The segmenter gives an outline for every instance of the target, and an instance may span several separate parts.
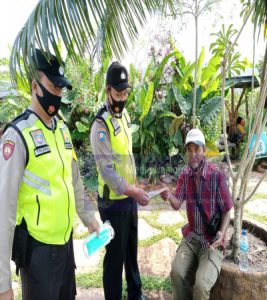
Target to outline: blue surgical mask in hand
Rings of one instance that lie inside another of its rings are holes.
[[[90,256],[100,249],[102,248],[110,242],[114,237],[114,231],[109,221],[104,222],[100,227],[99,236],[97,236],[96,232],[93,233],[86,238],[83,243],[83,248],[86,255],[86,256]]]

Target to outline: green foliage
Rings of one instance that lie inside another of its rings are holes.
[[[8,67],[9,63],[9,59],[7,58],[0,58],[0,69],[1,67],[0,74],[0,81],[9,81],[9,71]]]
[[[204,102],[199,109],[198,114],[199,112],[199,118],[201,121],[202,126],[206,126],[211,125],[211,124],[218,116],[221,110],[221,97],[216,96],[214,97],[209,99]]]
[[[5,98],[1,100],[0,101],[0,127],[4,127],[6,123],[10,122],[18,115],[24,111],[29,104],[29,102],[23,98],[18,96],[12,96],[10,95]]]
[[[171,52],[166,54],[161,60],[158,60],[158,55],[153,49],[150,60],[143,76],[131,66],[131,79],[134,84],[133,88],[134,92],[129,96],[127,107],[131,116],[133,124],[139,126],[140,130],[134,132],[133,136],[134,146],[134,153],[138,154],[137,161],[141,176],[147,176],[151,181],[155,181],[164,171],[163,167],[172,169],[171,158],[174,148],[177,158],[176,163],[183,163],[184,141],[186,133],[186,128],[190,127],[191,121],[193,96],[194,90],[193,74],[195,63],[187,62],[179,50],[172,45]],[[219,76],[220,60],[220,55],[214,55],[207,64],[203,66],[204,56],[204,49],[202,49],[198,59],[198,68],[197,72],[198,84],[196,104],[198,120],[199,126],[208,132],[221,110],[220,93],[220,80]]]
[[[202,129],[205,136],[206,140],[208,144],[208,147],[210,150],[217,151],[217,148],[216,146],[215,145],[215,142],[219,140],[221,133],[221,126],[222,128],[221,121],[221,114],[218,114],[216,118],[209,124],[207,126],[203,126]],[[213,149],[214,145],[216,149]]]
[[[98,109],[103,105],[105,94],[105,85],[104,74],[108,67],[110,60],[110,56],[107,55],[102,58],[103,63],[100,69],[96,71],[91,58],[83,59],[78,57],[76,63],[75,63],[68,58],[66,62],[66,75],[72,83],[73,87],[72,91],[66,93],[62,101],[61,110],[63,114],[63,117],[70,129],[73,141],[76,147],[80,147],[84,141],[88,141],[89,129]]]
[[[181,93],[177,87],[176,89],[173,85],[172,89],[176,100],[181,111],[183,115],[188,116],[190,116],[192,111],[192,102],[190,98],[191,97],[184,97]]]
[[[154,84],[153,82],[149,82],[148,87],[146,94],[144,98],[141,98],[140,105],[141,105],[141,109],[142,113],[139,119],[141,123],[144,119],[144,118],[148,113],[151,107],[154,91]]]
[[[212,54],[222,58],[226,50],[230,47],[233,40],[239,32],[237,30],[233,28],[233,24],[231,24],[226,30],[224,25],[223,23],[222,28],[220,31],[216,33],[212,33],[211,36],[215,36],[216,38],[215,42],[211,43],[210,48]],[[235,77],[233,76],[240,75],[241,71],[245,71],[246,68],[251,66],[251,65],[247,58],[241,59],[241,53],[239,52],[235,52],[235,48],[231,46],[228,58],[228,72],[227,74],[228,78]]]
[[[0,58],[0,65],[4,70],[0,72],[0,128],[5,126],[5,124],[11,121],[18,115],[23,112],[30,102],[29,100],[30,98],[29,94],[24,90],[19,87],[19,93],[13,88],[9,80],[10,76],[8,67],[9,63],[9,58]]]
[[[172,288],[171,287],[171,283],[169,278],[167,278],[156,276],[141,276],[142,286],[145,291],[149,291],[156,290],[158,291],[163,290],[167,292],[171,292]],[[102,272],[103,271],[99,270],[93,273],[85,273],[77,274],[76,279],[77,286],[83,288],[90,288],[94,287],[97,288],[101,288],[103,287],[102,278]],[[126,290],[126,283],[124,279],[123,282],[123,295],[125,296],[127,295]]]
[[[87,288],[95,287],[96,288],[101,288],[103,287],[102,276],[102,270],[100,269],[93,273],[85,273],[77,274],[76,277],[76,282],[78,287]]]
[[[5,57],[6,58],[0,58],[0,65],[3,66],[8,66],[9,64],[9,59]]]
[[[254,7],[252,17],[252,21],[254,24],[254,30],[255,32],[258,26],[259,34],[260,34],[261,29],[264,28],[264,34],[266,37],[267,23],[267,4],[266,0],[259,0],[255,1],[249,0],[241,0],[242,5],[243,3],[243,8],[241,14],[245,17],[253,5],[254,5]]]
[[[160,232],[157,234],[151,237],[144,240],[140,240],[137,244],[141,247],[145,247],[150,246],[159,241],[167,237],[173,240],[178,244],[181,240],[181,236],[180,232],[177,231],[177,228],[181,227],[182,224],[165,225],[161,224],[158,223],[157,220],[159,216],[159,212],[157,211],[152,213],[147,216],[142,216],[148,224],[154,228],[158,229]]]
[[[73,61],[79,60],[79,56],[85,59],[85,48],[87,52],[100,58],[102,51],[116,54],[116,57],[120,57],[124,50],[128,50],[129,40],[133,40],[137,37],[140,26],[146,21],[148,14],[156,11],[161,8],[161,1],[142,0],[114,1],[64,0],[54,1],[40,0],[34,8],[25,24],[16,37],[13,47],[10,61],[12,82],[17,83],[17,76],[20,75],[24,82],[26,82],[29,74],[34,74],[37,68],[32,53],[35,53],[36,46],[43,51],[48,51],[52,50],[61,61],[59,40],[64,45]],[[166,3],[171,5],[173,1],[166,1]]]
[[[171,283],[170,278],[166,278],[153,276],[141,276],[142,285],[144,290],[149,291],[158,291],[163,290],[170,293],[172,292],[172,287]]]

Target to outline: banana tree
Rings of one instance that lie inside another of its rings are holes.
[[[220,85],[219,68],[220,56],[215,55],[209,60],[207,64],[203,66],[204,56],[204,49],[203,47],[197,60],[198,62],[197,79],[199,83],[196,93],[195,109],[196,111],[196,122],[203,128],[211,124],[217,118],[221,111],[220,98]],[[194,91],[193,73],[195,69],[195,63],[186,63],[180,52],[177,55],[177,67],[173,63],[173,68],[178,67],[178,72],[173,78],[172,88],[174,96],[178,104],[180,111],[185,117],[190,124],[190,127],[193,123],[192,118]]]
[[[176,0],[177,7],[177,11],[173,10],[171,16],[173,17],[177,15],[189,15],[193,16],[194,20],[195,30],[195,58],[194,81],[194,86],[192,104],[192,114],[193,126],[195,129],[197,123],[196,108],[197,94],[197,90],[199,83],[199,78],[198,73],[200,69],[198,57],[199,56],[198,51],[198,31],[199,17],[207,12],[211,10],[212,6],[221,0],[205,0],[207,1],[200,0],[196,0],[184,1]]]
[[[10,61],[10,68],[12,83],[17,85],[19,75],[22,79],[25,85],[29,77],[36,72],[35,48],[38,48],[49,53],[54,52],[60,61],[62,60],[58,41],[62,41],[71,59],[76,61],[78,56],[84,57],[87,53],[101,57],[102,50],[105,49],[119,57],[129,46],[129,41],[134,40],[138,35],[138,25],[143,25],[148,15],[161,8],[162,1],[156,0],[138,0],[120,1],[108,0],[100,1],[78,0],[40,0],[34,9],[23,27],[16,37],[12,50]],[[164,0],[165,5],[172,5],[172,0]]]

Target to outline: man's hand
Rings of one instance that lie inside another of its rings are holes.
[[[145,206],[148,205],[149,201],[149,198],[147,192],[146,193],[143,189],[139,188],[136,188],[133,197],[137,203],[141,205],[141,206]]]
[[[223,239],[223,235],[221,231],[218,231],[215,238],[213,242],[210,246],[211,249],[214,249],[220,246]]]
[[[89,233],[96,232],[99,237],[99,235],[100,226],[97,220],[95,219],[88,225],[88,229]]]
[[[142,189],[132,185],[127,184],[126,186],[125,195],[129,196],[130,197],[134,198],[135,201],[142,206],[144,206],[148,205],[149,201],[149,197],[147,193]]]
[[[0,300],[14,300],[14,297],[13,290],[11,289],[7,290],[6,292],[2,293],[0,293]]]
[[[171,197],[171,193],[169,189],[166,190],[161,193],[160,194],[161,198],[165,201],[168,201]]]
[[[178,201],[178,200],[172,192],[168,189],[164,191],[160,194],[162,199],[165,201],[168,201],[174,210],[179,210],[182,204],[182,201]]]

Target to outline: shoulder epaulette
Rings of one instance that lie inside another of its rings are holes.
[[[27,109],[28,110],[26,110],[22,113],[16,117],[10,122],[5,126],[4,131],[4,132],[6,131],[8,127],[13,127],[21,121],[26,120],[28,119],[30,114],[31,114],[31,111]]]
[[[106,105],[103,105],[98,111],[96,115],[92,121],[90,125],[90,129],[91,128],[95,120],[101,120],[106,123],[106,120],[109,114],[108,110],[107,109]]]
[[[16,126],[20,123],[24,121],[27,121],[32,113],[34,113],[30,110],[26,109],[23,113],[19,115],[9,123],[5,126],[4,131],[4,132],[10,127],[11,127],[18,133],[22,140],[25,147],[26,153],[26,166],[27,166],[29,159],[29,152],[27,144],[21,130],[20,126]]]
[[[96,115],[96,119],[103,119],[103,115],[107,112],[107,109],[105,105],[101,107],[98,111]]]

